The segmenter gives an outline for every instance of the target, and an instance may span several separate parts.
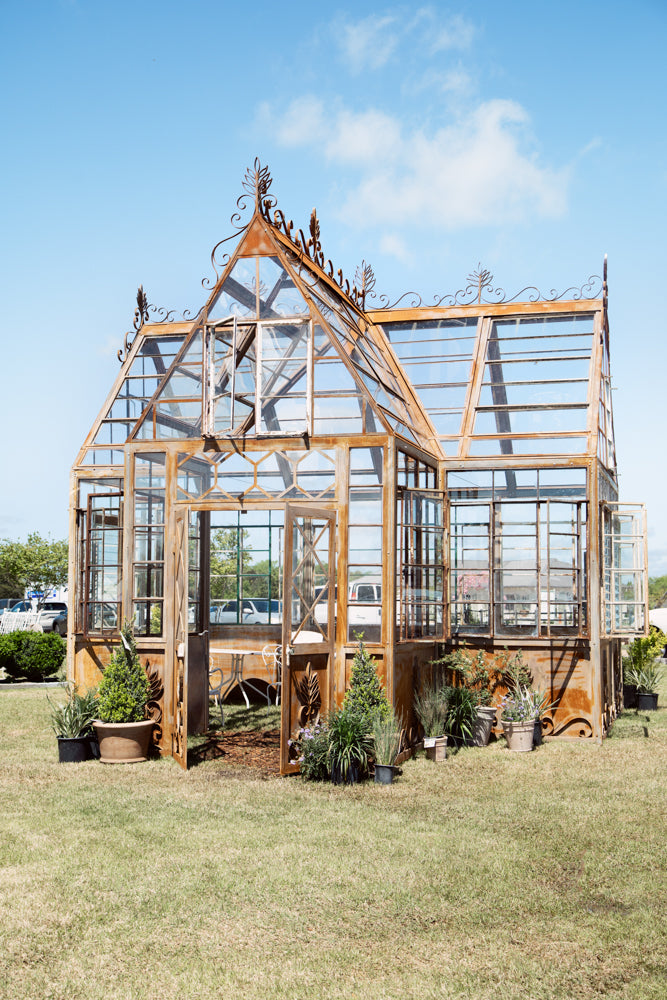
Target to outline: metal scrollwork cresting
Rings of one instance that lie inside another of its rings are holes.
[[[313,670],[309,660],[304,675],[300,680],[295,681],[295,690],[301,707],[298,716],[298,722],[300,729],[317,723],[320,717],[321,701],[321,693],[317,673]]]
[[[405,300],[404,307],[408,308],[449,306],[461,306],[477,304],[487,304],[492,305],[522,301],[534,303],[539,301],[554,302],[567,298],[574,300],[586,300],[599,298],[603,290],[603,279],[598,275],[591,275],[585,283],[579,287],[571,286],[561,292],[552,289],[545,295],[535,286],[526,286],[512,296],[508,296],[504,289],[493,287],[494,275],[479,263],[477,269],[467,276],[466,285],[454,293],[441,296],[434,296],[433,302],[425,302],[417,292],[406,292],[390,305],[389,295],[379,296],[378,301],[381,309],[394,309]]]

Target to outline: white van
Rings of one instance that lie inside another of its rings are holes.
[[[382,581],[381,576],[367,575],[350,582],[348,589],[348,621],[349,625],[364,624],[381,624]]]

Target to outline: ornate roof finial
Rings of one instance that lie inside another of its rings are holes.
[[[467,278],[469,285],[477,285],[477,302],[481,304],[482,298],[482,294],[485,288],[492,288],[493,274],[487,269],[482,269],[481,263],[478,263],[478,267],[477,271],[473,271]]]
[[[148,319],[148,300],[141,284],[138,288],[136,298],[137,306],[134,312],[133,324],[134,332],[134,336],[139,332],[144,324]],[[131,340],[129,332],[125,334],[123,347],[117,353],[117,357],[121,364],[126,360],[130,350],[134,341],[134,337]]]
[[[257,210],[262,211],[264,207],[264,202],[272,182],[272,178],[267,166],[262,167],[259,158],[255,158],[253,167],[247,169],[242,185],[247,194],[254,198],[255,206]]]
[[[375,278],[373,270],[371,266],[366,264],[365,260],[362,260],[360,267],[357,268],[354,279],[353,296],[356,302],[364,309],[365,305],[366,297],[371,295],[375,285]]]

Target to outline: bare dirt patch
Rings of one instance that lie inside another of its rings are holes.
[[[215,772],[216,777],[228,777],[254,779],[280,776],[280,728],[266,731],[236,731],[220,733],[209,733],[201,744],[188,749],[188,759],[190,766],[211,760],[219,761],[231,767],[233,771],[226,767]]]

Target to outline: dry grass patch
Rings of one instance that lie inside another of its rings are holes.
[[[299,779],[267,780],[223,759],[204,761],[185,774],[168,759],[135,766],[59,765],[42,691],[0,693],[0,796],[0,995],[8,1000],[100,1000],[256,998],[476,998],[662,1000],[667,993],[667,944],[665,936],[667,837],[664,778],[667,755],[667,711],[648,720],[649,735],[607,740],[604,745],[552,742],[530,755],[510,754],[501,742],[485,750],[467,749],[439,766],[420,758],[405,763],[401,780],[387,788],[370,784],[348,788],[305,784]]]

